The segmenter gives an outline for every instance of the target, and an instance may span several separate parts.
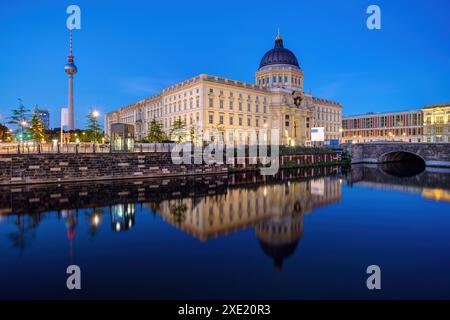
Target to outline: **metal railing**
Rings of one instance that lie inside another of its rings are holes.
[[[10,144],[0,143],[0,154],[47,154],[70,153],[76,154],[91,153],[111,153],[122,152],[114,150],[111,144],[85,143],[78,143],[80,144],[72,143],[65,144],[55,143],[34,143]],[[135,144],[131,152],[171,152],[176,144],[174,143],[145,143],[141,144]]]
[[[77,154],[100,153],[109,153],[132,152],[140,153],[161,152],[172,152],[177,143],[140,143],[134,144],[133,148],[127,151],[116,150],[113,145],[109,144],[89,143],[70,143],[66,144],[54,143],[30,143],[16,144],[12,143],[8,144],[4,143],[0,143],[0,154],[46,154],[69,153]],[[310,154],[334,153],[342,150],[340,147],[330,148],[332,147],[295,147],[279,146],[276,151],[281,155]],[[240,153],[249,154],[251,146],[232,147],[234,154],[238,154],[238,148]],[[220,146],[218,145],[216,150],[222,150],[227,153],[229,148],[225,145]],[[272,154],[272,146],[266,146],[268,154]],[[204,146],[197,146],[194,148],[204,148]],[[259,147],[255,146],[256,150]],[[192,152],[195,150],[192,147]]]

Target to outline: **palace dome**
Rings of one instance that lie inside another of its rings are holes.
[[[259,69],[269,65],[280,65],[278,64],[292,65],[300,68],[298,61],[294,53],[284,47],[282,37],[278,34],[276,38],[274,48],[270,50],[265,54],[261,60],[260,64]]]
[[[259,243],[261,248],[266,255],[273,258],[274,264],[277,270],[281,270],[284,259],[285,259],[294,254],[299,243],[299,239],[294,240],[293,242],[280,244],[275,244],[267,242],[259,238]]]

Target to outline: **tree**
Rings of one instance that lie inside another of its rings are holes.
[[[38,114],[34,114],[30,123],[30,128],[31,135],[33,139],[34,140],[38,142],[44,142],[48,140],[48,137],[45,131],[41,118]]]
[[[30,110],[26,108],[23,104],[22,99],[19,98],[19,106],[15,109],[12,110],[12,115],[10,116],[8,124],[12,124],[16,126],[18,128],[16,131],[16,136],[18,136],[20,141],[23,141],[26,137],[27,130],[26,126],[28,122],[28,119]]]
[[[188,133],[186,132],[185,123],[180,119],[176,119],[178,120],[175,120],[170,131],[170,137],[177,142],[182,142]]]
[[[98,142],[102,135],[101,133],[102,127],[98,120],[99,116],[99,114],[97,111],[93,111],[88,114],[88,124],[87,128],[89,132],[87,133],[91,135],[92,139],[91,140]]]
[[[0,142],[9,142],[11,141],[11,137],[10,132],[8,127],[2,124],[0,124]]]
[[[164,133],[162,129],[162,124],[154,119],[153,118],[149,125],[147,138],[148,142],[153,143],[159,143],[163,141],[164,139]]]
[[[40,222],[42,218],[40,214],[34,214],[30,215],[23,215],[17,216],[17,220],[14,222],[17,228],[17,232],[13,232],[8,235],[12,243],[13,247],[19,249],[20,253],[22,254],[24,250],[31,246],[32,242],[36,239],[37,232]]]
[[[224,140],[225,129],[223,125],[219,124],[217,124],[213,126],[212,130],[213,140],[218,139],[218,141],[223,142]]]

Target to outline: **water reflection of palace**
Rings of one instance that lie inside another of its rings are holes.
[[[303,216],[312,212],[314,208],[336,202],[341,199],[341,186],[342,180],[336,177],[324,177],[319,179],[298,181],[292,181],[264,184],[251,188],[231,188],[223,194],[196,199],[186,199],[166,200],[161,202],[158,209],[165,220],[202,241],[248,227],[254,227],[261,249],[274,260],[275,268],[281,269],[283,260],[293,254],[303,233]]]
[[[314,180],[291,181],[263,184],[248,188],[229,188],[226,193],[200,198],[201,199],[189,198],[166,200],[162,201],[159,205],[158,211],[165,220],[197,238],[203,240],[225,234],[254,225],[273,218],[287,217],[293,215],[299,216],[311,212],[313,208],[341,200],[341,189],[340,180],[334,177],[326,177]]]
[[[70,246],[70,256],[72,261],[74,239],[78,228],[88,225],[88,235],[94,237],[102,226],[107,226],[112,232],[122,232],[131,230],[134,226],[136,213],[143,208],[147,208],[181,230],[203,241],[235,231],[253,227],[262,251],[273,258],[276,268],[281,268],[283,259],[289,256],[295,251],[303,232],[303,216],[310,213],[314,208],[341,200],[341,180],[339,168],[314,168],[283,171],[276,177],[265,177],[255,173],[248,173],[231,175],[226,179],[216,179],[209,177],[197,177],[193,179],[183,179],[147,180],[130,182],[119,185],[115,183],[105,183],[93,185],[81,184],[61,187],[57,190],[52,186],[39,186],[21,189],[21,193],[12,190],[0,198],[0,208],[7,208],[0,217],[4,216],[5,222],[17,224],[18,231],[10,235],[12,239],[17,239],[17,246],[23,250],[33,242],[39,224],[42,220],[55,218],[65,222]],[[50,204],[54,211],[48,210]]]

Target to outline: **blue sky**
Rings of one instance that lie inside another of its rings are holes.
[[[0,122],[5,122],[20,96],[30,108],[36,104],[51,111],[51,126],[59,126],[59,109],[67,104],[67,77],[63,69],[68,54],[68,32],[66,28],[66,7],[72,3],[81,6],[82,29],[74,32],[74,55],[79,71],[75,78],[75,94],[76,126],[86,126],[86,115],[92,107],[104,113],[153,94],[174,83],[201,73],[208,73],[254,83],[254,75],[263,54],[271,48],[278,28],[285,39],[285,46],[295,53],[305,74],[305,89],[320,97],[337,100],[343,104],[345,115],[419,108],[426,104],[450,102],[450,23],[448,19],[450,0],[341,0],[229,1],[68,1],[58,0],[22,1],[0,2]],[[366,26],[366,8],[371,4],[380,5],[382,12],[382,30],[369,31]]]

